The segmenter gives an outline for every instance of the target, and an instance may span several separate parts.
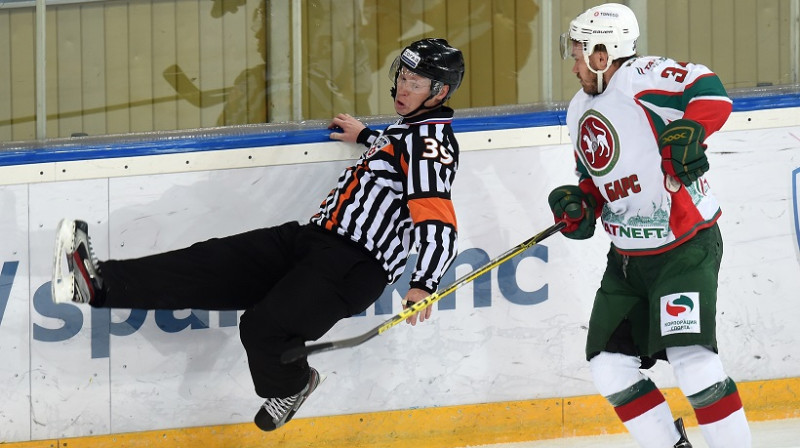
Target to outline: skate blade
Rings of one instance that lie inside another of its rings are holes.
[[[53,261],[53,273],[51,281],[51,298],[56,303],[67,303],[71,302],[74,295],[74,276],[70,268],[64,269],[63,263],[67,260],[67,253],[71,253],[74,248],[74,229],[75,225],[73,220],[62,219],[58,225]]]

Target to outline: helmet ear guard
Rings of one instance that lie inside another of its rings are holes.
[[[442,90],[446,84],[445,84],[440,81],[432,81],[431,88],[431,95],[434,96],[438,95]],[[450,94],[448,92],[448,98]]]

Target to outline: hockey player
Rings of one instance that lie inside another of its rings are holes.
[[[722,255],[722,241],[717,222],[721,211],[703,174],[709,169],[704,140],[723,126],[733,107],[719,78],[705,66],[658,57],[637,57],[635,46],[640,33],[635,15],[627,6],[610,3],[594,7],[575,18],[561,38],[562,57],[574,59],[573,69],[582,87],[568,104],[567,123],[577,164],[578,184],[556,187],[547,198],[556,219],[569,223],[562,233],[573,240],[592,237],[598,216],[611,241],[606,268],[593,304],[585,352],[597,390],[607,399],[639,446],[657,448],[690,447],[680,418],[675,422],[664,397],[655,384],[641,372],[661,358],[671,363],[678,385],[694,409],[703,435],[710,447],[725,448],[751,447],[751,435],[735,382],[726,374],[717,351],[715,320],[719,268]]]
[[[345,114],[334,118],[331,127],[342,128],[330,135],[333,140],[357,141],[368,147],[356,164],[346,169],[308,224],[294,222],[194,244],[186,248],[136,259],[95,261],[84,221],[63,220],[59,226],[52,292],[55,302],[77,302],[105,308],[243,310],[239,329],[257,395],[266,400],[255,416],[255,423],[264,431],[274,430],[288,422],[319,383],[319,373],[304,359],[284,366],[279,359],[282,352],[323,336],[337,321],[365,310],[380,296],[387,284],[395,282],[403,271],[413,241],[419,253],[403,305],[418,301],[435,291],[442,275],[455,258],[457,246],[456,216],[451,200],[451,187],[458,167],[459,149],[451,127],[453,110],[443,104],[461,84],[465,69],[462,53],[442,39],[423,39],[406,47],[391,68],[395,109],[403,117],[380,133],[369,129]],[[65,258],[68,269],[64,274],[60,266]],[[420,321],[430,316],[430,312],[420,316]]]

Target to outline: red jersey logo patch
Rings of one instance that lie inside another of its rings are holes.
[[[619,157],[618,138],[616,133],[608,120],[596,111],[588,110],[579,122],[577,149],[579,155],[583,163],[592,175],[601,176],[611,171]]]
[[[391,142],[387,136],[381,135],[371,146],[363,155],[363,158],[366,159],[370,158],[380,151],[382,150],[391,144]]]

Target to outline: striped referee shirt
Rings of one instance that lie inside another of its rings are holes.
[[[394,283],[403,273],[412,244],[418,251],[417,263],[411,277],[410,287],[435,292],[442,276],[454,259],[457,251],[457,228],[455,212],[451,199],[451,188],[457,171],[459,156],[458,145],[451,127],[453,112],[451,108],[444,106],[414,117],[402,118],[381,132],[365,128],[357,140],[368,147],[356,164],[346,169],[340,177],[337,184],[320,206],[319,212],[311,218],[311,222],[352,240],[375,256],[382,264],[388,275],[388,283]]]

